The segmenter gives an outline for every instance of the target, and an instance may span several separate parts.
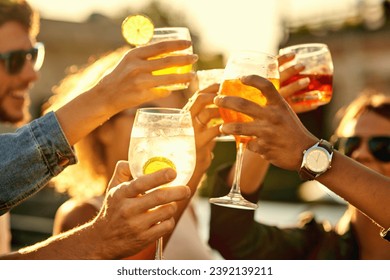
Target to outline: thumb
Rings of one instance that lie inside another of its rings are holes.
[[[118,161],[115,168],[114,173],[108,185],[107,191],[112,188],[124,182],[127,182],[131,180],[132,178],[129,166],[129,162],[127,161]]]

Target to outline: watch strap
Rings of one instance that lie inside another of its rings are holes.
[[[299,177],[300,175],[301,180],[305,181],[314,180],[316,178],[317,174],[313,172],[312,172],[306,168],[304,167],[302,167],[299,172]]]
[[[318,143],[318,146],[323,148],[328,151],[328,152],[331,156],[333,153],[333,148],[332,144],[325,140],[321,139]]]

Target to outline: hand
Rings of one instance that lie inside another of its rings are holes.
[[[297,64],[293,66],[285,68],[284,64],[294,59],[295,55],[296,54],[291,53],[279,56],[278,59],[280,70],[280,88],[279,92],[286,100],[294,111],[296,113],[301,113],[313,110],[319,107],[318,106],[308,105],[298,105],[291,101],[289,97],[303,89],[307,88],[310,82],[309,78],[304,78],[288,83],[288,80],[292,77],[298,74],[305,69],[305,66],[301,64]]]
[[[292,110],[285,100],[281,96],[270,81],[264,78],[255,75],[243,77],[241,80],[244,84],[258,88],[264,94],[267,99],[267,103],[264,107],[243,98],[232,96],[217,96],[214,101],[216,105],[244,113],[254,118],[254,122],[240,123],[229,123],[221,126],[222,132],[228,134],[234,134],[254,136],[257,137],[248,143],[248,149],[260,154],[271,163],[281,168],[292,170],[299,170],[303,155],[302,152],[319,140],[309,132],[300,121],[296,114]]]
[[[213,154],[212,151],[215,145],[215,138],[220,135],[219,125],[207,126],[211,119],[220,117],[218,107],[209,107],[209,105],[213,105],[213,101],[216,96],[219,87],[218,83],[211,86],[204,89],[199,93],[195,93],[195,99],[191,105],[190,110],[192,117],[195,135],[196,147],[197,154],[196,155],[197,160],[195,170],[190,182],[189,185],[195,191],[202,177],[207,170],[211,163],[213,158]]]
[[[155,58],[164,53],[185,49],[191,46],[191,42],[183,40],[171,40],[157,43],[133,49],[127,52],[113,71],[102,79],[97,86],[102,93],[107,95],[107,97],[110,101],[106,103],[113,105],[113,111],[117,112],[130,107],[133,107],[151,100],[169,95],[170,91],[163,89],[157,89],[158,86],[190,82],[194,77],[194,73],[157,75],[152,75],[153,71],[170,67],[192,64],[197,61],[197,55],[188,55],[170,56],[162,58]]]
[[[103,252],[107,259],[116,258],[121,258],[133,255],[145,248],[160,237],[170,232],[174,229],[175,223],[173,217],[177,209],[175,201],[184,200],[190,198],[190,189],[186,186],[159,188],[151,192],[146,193],[147,191],[170,182],[177,176],[173,169],[166,169],[128,181],[131,175],[129,169],[128,162],[122,161],[117,164],[114,175],[109,184],[107,194],[102,208],[97,216],[93,221],[93,226],[97,235],[95,244],[100,245]]]

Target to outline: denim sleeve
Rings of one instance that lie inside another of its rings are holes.
[[[15,133],[6,133],[0,135],[0,215],[8,211],[22,201],[35,193],[45,186],[50,179],[60,173],[68,165],[76,163],[77,159],[72,148],[68,143],[57,119],[54,113],[52,112],[18,129]]]

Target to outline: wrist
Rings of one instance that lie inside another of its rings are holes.
[[[305,181],[308,180],[315,180],[319,176],[323,174],[331,168],[332,159],[333,155],[333,146],[328,142],[322,139],[309,148],[303,151],[303,157],[300,169],[298,173],[301,179]]]
[[[304,157],[304,152],[314,145],[320,141],[321,140],[315,137],[311,137],[309,138],[304,140],[300,142],[300,145],[298,149],[296,150],[297,154],[297,159],[295,164],[294,162],[294,170],[298,172],[299,172],[302,166],[302,162]]]
[[[116,102],[116,98],[112,96],[108,93],[106,88],[99,83],[95,87],[91,88],[87,94],[87,101],[89,106],[93,107],[95,112],[99,115],[104,115],[105,120],[109,118],[119,112],[123,109],[126,109],[123,107],[122,109]]]

